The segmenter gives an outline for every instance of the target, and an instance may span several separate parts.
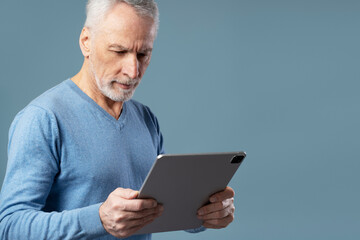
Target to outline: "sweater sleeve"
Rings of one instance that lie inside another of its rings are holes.
[[[50,112],[39,107],[33,106],[28,106],[16,116],[10,128],[9,134],[8,157],[8,164],[6,174],[0,196],[0,239],[24,239],[24,235],[28,239],[93,239],[107,234],[101,223],[98,212],[100,204],[92,205],[87,207],[59,212],[47,212],[43,211],[48,196],[55,178],[59,171],[59,153],[61,145],[60,141],[58,128],[55,116]]]

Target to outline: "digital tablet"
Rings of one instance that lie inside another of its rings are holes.
[[[134,234],[139,234],[192,229],[200,227],[203,221],[197,218],[197,210],[208,202],[211,195],[217,192],[224,190],[237,170],[246,155],[245,152],[229,152],[227,153],[189,154],[166,154],[158,156],[146,178],[140,190],[138,198],[151,198],[156,200],[165,207],[161,216]]]

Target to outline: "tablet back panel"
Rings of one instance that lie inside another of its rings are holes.
[[[202,221],[197,218],[197,210],[202,206],[208,202],[209,196],[226,188],[234,174],[240,165],[245,154],[244,152],[232,152],[228,153],[222,153],[174,155],[160,155],[155,162],[146,179],[139,193],[139,198],[151,198],[155,199],[164,206],[164,211],[162,215],[151,223],[140,230],[136,234],[150,233],[198,228],[202,225]],[[241,161],[237,163],[232,163],[233,156],[240,156]]]

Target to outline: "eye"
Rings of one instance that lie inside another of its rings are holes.
[[[145,58],[147,55],[148,54],[142,53],[138,53],[137,56],[139,59]]]
[[[114,51],[115,53],[119,55],[123,55],[127,53],[128,52],[124,50],[122,51]]]

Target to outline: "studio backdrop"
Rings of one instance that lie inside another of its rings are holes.
[[[149,106],[158,118],[165,141],[165,148],[168,153],[221,152],[244,150],[248,156],[229,185],[235,190],[235,220],[228,228],[220,230],[210,230],[197,234],[190,234],[182,231],[154,234],[152,239],[208,239],[257,239],[292,240],[312,239],[321,240],[360,239],[360,193],[359,189],[360,175],[360,66],[360,1],[356,0],[195,0],[158,0],[160,15],[160,28],[154,47],[151,63],[135,95],[135,99]],[[78,43],[78,38],[85,19],[85,1],[63,0],[34,1],[1,0],[0,8],[0,184],[6,174],[8,130],[15,115],[33,99],[48,89],[75,75],[80,68],[83,60]]]

